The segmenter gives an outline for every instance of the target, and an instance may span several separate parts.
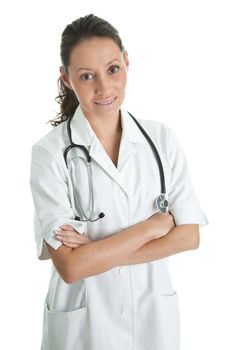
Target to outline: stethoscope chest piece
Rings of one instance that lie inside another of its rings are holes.
[[[168,199],[167,201],[166,196],[165,194],[161,194],[157,197],[156,202],[156,204],[157,208],[161,211],[159,212],[166,213],[168,210]]]

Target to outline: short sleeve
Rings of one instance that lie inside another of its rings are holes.
[[[31,168],[30,177],[30,185],[35,209],[34,220],[34,231],[37,249],[38,258],[41,260],[49,259],[50,257],[45,241],[56,250],[62,243],[56,239],[56,232],[62,224],[71,224],[75,230],[81,233],[86,232],[86,223],[74,220],[75,215],[72,207],[69,193],[68,183],[65,172],[61,166],[59,161],[54,158],[41,146],[36,144],[32,148]]]
[[[178,140],[172,131],[168,129],[167,147],[168,149],[168,160],[170,165],[171,175],[169,193],[168,199],[169,201],[169,211],[173,214],[176,225],[187,224],[199,224],[201,228],[209,223],[206,217],[201,208],[192,183],[188,170],[187,163],[184,153],[179,144]]]

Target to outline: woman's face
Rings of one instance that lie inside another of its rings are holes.
[[[78,44],[72,51],[70,56],[70,60],[68,68],[68,77],[65,73],[63,67],[60,68],[62,78],[67,87],[71,88],[75,93],[82,109],[86,116],[106,116],[117,115],[125,96],[125,90],[127,78],[127,72],[129,63],[127,53],[123,54],[117,44],[111,38],[95,37]]]

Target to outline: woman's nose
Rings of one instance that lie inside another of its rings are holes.
[[[96,79],[95,93],[101,95],[106,95],[106,91],[107,92],[109,87],[108,80],[106,77],[102,76],[101,76]]]

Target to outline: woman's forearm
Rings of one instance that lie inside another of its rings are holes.
[[[72,283],[79,279],[102,273],[118,265],[120,261],[156,237],[156,231],[150,221],[147,220],[140,223],[136,224],[113,235],[103,239],[84,244],[75,249],[69,249],[63,246],[55,250],[48,245],[48,248],[55,266],[63,279],[68,283]]]
[[[168,234],[158,239],[155,239],[147,243],[143,246],[125,258],[120,260],[119,265],[128,265],[144,263],[156,260],[167,257],[174,254],[184,251],[198,248],[199,244],[199,230],[198,225],[194,224],[188,224],[186,225],[181,225],[177,226],[171,230]]]
[[[118,264],[119,260],[132,253],[144,245],[148,242],[153,239],[153,234],[150,226],[148,226],[147,222],[143,222],[143,223],[133,226],[105,239],[94,241],[79,248],[77,254],[79,254],[80,265],[79,269],[85,276],[90,275],[94,275],[108,270]],[[77,261],[76,253],[74,250],[74,260]],[[81,266],[83,267],[81,270]]]
[[[63,279],[68,283],[72,283],[78,279],[84,278],[102,273],[126,261],[127,257],[135,258],[135,263],[138,263],[139,255],[131,255],[136,252],[141,253],[141,259],[146,259],[150,252],[139,250],[149,242],[167,234],[175,225],[172,215],[168,213],[164,214],[160,213],[156,213],[148,219],[123,230],[106,238],[100,240],[87,242],[83,240],[80,234],[78,236],[71,229],[67,231],[68,227],[63,228],[68,232],[61,231],[57,231],[57,238],[64,244],[56,250],[52,248],[48,245],[48,249],[50,253],[55,266]],[[74,250],[72,243],[76,244]]]

